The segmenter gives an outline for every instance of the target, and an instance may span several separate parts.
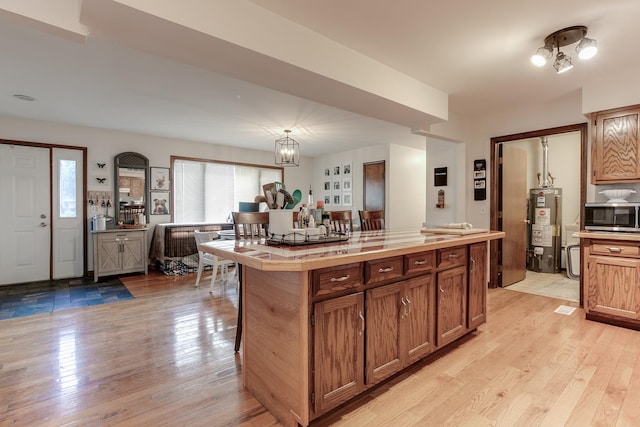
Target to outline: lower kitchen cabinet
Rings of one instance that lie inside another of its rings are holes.
[[[314,369],[315,373],[313,401],[315,401],[315,411],[319,413],[336,406],[359,394],[364,389],[364,344],[365,338],[364,293],[357,293],[320,302],[314,305],[314,321],[315,325],[314,344]]]
[[[434,289],[432,275],[429,274],[367,291],[366,296],[366,384],[374,384],[395,373],[434,350]]]
[[[468,321],[467,325],[469,329],[473,329],[484,323],[486,319],[487,277],[487,242],[482,242],[469,245],[469,268],[468,313],[467,317]]]
[[[447,344],[464,335],[467,331],[467,268],[466,265],[443,271],[437,273],[437,346],[442,346]]]
[[[602,256],[590,256],[588,262],[588,297],[585,301],[589,312],[593,312],[608,315],[618,316],[635,320],[640,320],[640,260],[629,258],[618,258]]]
[[[384,258],[371,263],[351,264],[340,269],[320,269],[309,274],[315,299],[312,311],[313,363],[311,402],[315,417],[325,413],[461,337],[486,321],[487,261],[487,242],[481,242],[398,257]],[[347,287],[343,285],[347,276],[351,281]],[[336,288],[335,282],[342,284]]]
[[[115,275],[136,272],[141,272],[148,273],[146,234],[146,229],[134,229],[130,230],[119,230],[93,231],[94,247],[94,280],[97,282],[99,277],[110,275]]]

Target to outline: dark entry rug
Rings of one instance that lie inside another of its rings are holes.
[[[96,283],[90,278],[78,278],[61,280],[37,282],[16,285],[0,286],[0,320],[56,311],[77,307],[90,306],[131,299],[135,298],[118,278],[107,278]]]

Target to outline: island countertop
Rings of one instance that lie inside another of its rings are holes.
[[[356,232],[352,233],[348,240],[342,242],[299,246],[284,246],[267,245],[264,239],[248,240],[218,240],[201,244],[198,249],[242,264],[249,267],[264,271],[305,271],[392,256],[403,255],[424,251],[474,243],[503,238],[506,233],[499,231],[492,231],[465,235],[424,233],[417,229],[400,229]]]

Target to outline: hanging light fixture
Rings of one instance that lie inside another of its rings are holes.
[[[580,59],[585,60],[593,58],[597,52],[597,41],[586,37],[587,31],[587,26],[573,26],[555,32],[547,36],[544,41],[544,46],[538,49],[536,53],[531,57],[531,61],[535,66],[540,67],[544,66],[553,56],[553,50],[557,49],[556,57],[553,66],[558,74],[563,73],[573,68],[572,58],[559,50],[562,47],[570,45],[579,41],[576,50]]]
[[[299,143],[289,137],[291,130],[286,129],[284,137],[275,140],[275,164],[285,167],[292,166],[299,166]]]

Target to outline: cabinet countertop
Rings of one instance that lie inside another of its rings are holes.
[[[504,238],[505,233],[501,231],[491,231],[482,233],[465,235],[454,235],[421,233],[419,229],[400,229],[396,230],[366,231],[353,233],[347,241],[335,243],[294,247],[266,245],[264,239],[248,240],[219,240],[198,245],[199,249],[262,271],[305,271],[394,256],[405,255],[425,251]]]
[[[591,239],[615,240],[622,241],[627,241],[640,242],[640,233],[626,232],[617,232],[595,231],[589,231],[583,230],[578,232],[578,237],[582,238]]]

